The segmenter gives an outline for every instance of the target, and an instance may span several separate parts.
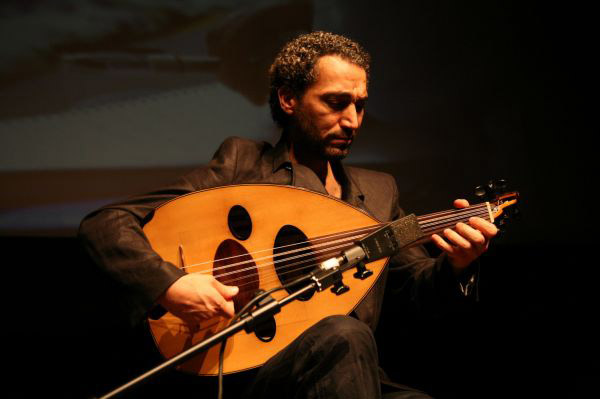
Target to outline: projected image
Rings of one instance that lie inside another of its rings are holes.
[[[442,152],[451,157],[458,147],[452,129],[468,136],[473,123],[467,127],[454,96],[459,89],[469,98],[488,88],[480,85],[483,73],[475,59],[470,71],[451,61],[462,56],[447,46],[466,32],[444,32],[443,38],[429,28],[438,18],[403,6],[359,7],[353,2],[206,0],[171,1],[161,0],[91,1],[15,1],[3,2],[0,29],[4,57],[0,59],[0,180],[11,194],[0,199],[0,233],[5,234],[73,234],[83,215],[103,204],[159,186],[208,161],[223,139],[233,135],[276,143],[280,133],[271,119],[267,102],[267,69],[281,45],[299,33],[320,29],[345,34],[363,43],[373,54],[373,71],[364,123],[348,163],[378,165],[408,173],[406,163],[434,159]],[[461,143],[460,151],[482,146],[488,138],[478,129],[487,121],[476,121],[478,139]],[[427,190],[415,190],[416,180],[407,180],[401,189],[427,194]]]
[[[230,1],[194,1],[173,3],[165,1],[104,3],[93,1],[63,1],[58,3],[32,2],[6,5],[2,24],[8,57],[2,59],[1,72],[0,139],[2,143],[1,174],[17,194],[1,203],[0,228],[12,230],[52,229],[73,230],[85,212],[113,199],[161,184],[193,166],[207,162],[223,139],[231,135],[242,135],[259,140],[274,141],[278,135],[266,107],[267,67],[281,43],[298,32],[311,30],[312,10],[310,3]],[[287,15],[285,24],[272,15]]]

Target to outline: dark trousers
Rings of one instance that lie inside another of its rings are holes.
[[[247,397],[252,399],[265,398],[359,398],[363,399],[382,398],[382,394],[376,344],[372,332],[368,326],[354,318],[346,316],[332,316],[324,319],[309,329],[291,344],[271,359],[261,368],[248,389]],[[386,392],[383,399],[426,399],[431,397],[421,392],[407,388],[385,386]]]
[[[332,316],[324,319],[306,331],[287,347],[272,358],[261,368],[225,376],[224,395],[226,399],[310,398],[411,399],[432,399],[428,395],[405,386],[382,384],[375,340],[369,327],[355,318],[347,316]],[[123,398],[208,398],[217,398],[217,378],[204,378],[170,370],[146,385],[128,392]],[[149,355],[156,352],[153,340],[144,325],[134,336],[146,338],[131,340],[140,346],[135,352],[139,369],[119,376],[105,386],[97,388],[97,392],[103,394],[160,363],[164,359]],[[107,370],[132,363],[131,352],[123,348],[124,358],[98,368],[105,374]]]

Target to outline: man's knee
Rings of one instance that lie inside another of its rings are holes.
[[[379,385],[377,351],[373,335],[369,327],[356,319],[346,316],[330,316],[322,320],[307,330],[290,345],[266,363],[260,371],[251,389],[253,398],[265,397],[267,392],[276,392],[281,397],[313,397],[315,392],[319,391],[322,397],[349,397],[374,398],[379,396]]]
[[[376,351],[375,339],[371,330],[366,324],[350,316],[345,316],[338,315],[326,317],[315,325],[318,330],[325,345],[330,345],[334,342],[338,343],[343,342],[354,348],[364,348],[370,350]]]

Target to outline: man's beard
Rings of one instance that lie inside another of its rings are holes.
[[[314,156],[330,161],[336,161],[344,159],[349,153],[351,145],[355,136],[354,132],[345,132],[341,130],[337,131],[329,132],[325,137],[321,137],[321,134],[310,118],[306,116],[303,112],[297,112],[293,120],[294,127],[291,133],[291,138],[296,149],[303,154]],[[337,143],[333,145],[332,140],[351,140],[346,144]]]

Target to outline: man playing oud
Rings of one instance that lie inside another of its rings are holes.
[[[347,156],[363,120],[368,94],[370,56],[360,45],[342,36],[323,32],[315,32],[297,37],[282,48],[270,68],[270,106],[274,120],[282,129],[281,139],[274,147],[267,143],[235,138],[225,140],[207,166],[193,171],[170,186],[158,191],[105,207],[87,216],[81,224],[80,239],[97,264],[127,289],[130,320],[135,324],[157,308],[163,308],[184,321],[193,332],[202,321],[217,316],[231,317],[234,313],[233,299],[238,293],[238,287],[224,285],[208,274],[186,273],[176,266],[164,260],[153,250],[142,229],[156,207],[183,194],[214,187],[245,183],[265,183],[297,186],[336,197],[384,222],[405,216],[398,204],[398,191],[394,178],[387,174],[343,165],[341,161]],[[470,295],[461,283],[473,281],[471,264],[484,252],[497,231],[494,225],[480,218],[472,218],[431,237],[433,241],[443,252],[437,259],[430,258],[422,247],[413,247],[394,256],[369,293],[350,315],[326,317],[305,331],[289,345],[266,362],[253,376],[247,390],[248,398],[380,398],[382,394],[376,343],[372,333],[378,322],[385,290],[401,292],[397,297],[410,302],[409,306],[422,312],[437,312],[446,307],[444,301]],[[396,392],[385,394],[386,398],[429,398],[426,394],[398,388]],[[459,208],[469,207],[467,200],[456,200],[454,205]]]

